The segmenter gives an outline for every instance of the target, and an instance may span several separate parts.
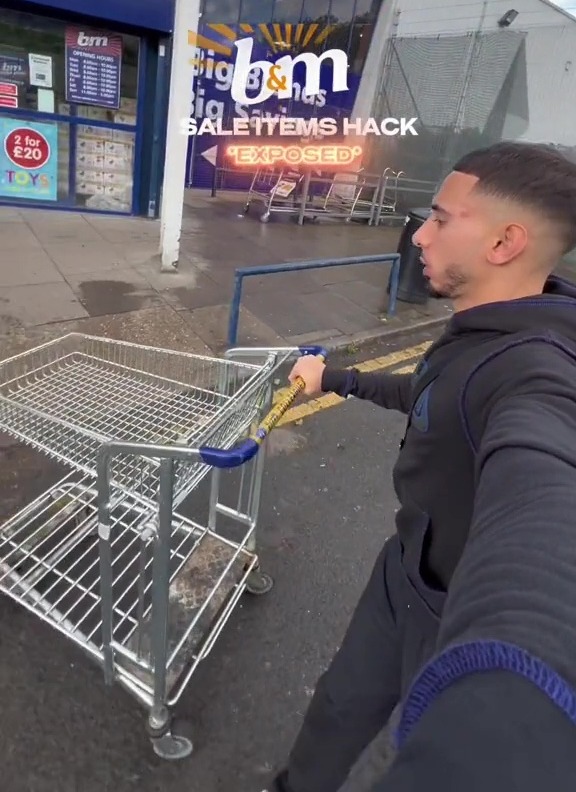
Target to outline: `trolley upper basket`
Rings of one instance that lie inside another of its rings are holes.
[[[271,373],[275,366],[274,355],[261,364],[208,357],[75,333],[71,334],[0,362],[0,428],[70,467],[95,476],[99,447],[110,442],[185,446],[198,448],[204,445],[231,448],[260,416]],[[159,461],[135,454],[116,457],[110,464],[111,483],[145,501],[152,502],[157,496]],[[173,499],[178,503],[196,486],[208,469],[202,461],[176,463]]]

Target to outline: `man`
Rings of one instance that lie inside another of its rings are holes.
[[[443,792],[574,791],[576,780],[576,288],[552,275],[561,257],[576,246],[576,166],[549,148],[519,143],[503,143],[463,156],[440,186],[429,218],[414,236],[432,293],[452,300],[455,313],[412,377],[333,370],[312,356],[299,359],[289,378],[303,377],[308,395],[330,391],[371,401],[409,416],[393,476],[400,507],[396,517],[397,533],[385,543],[338,653],[319,683],[286,766],[273,781],[274,792],[337,792],[360,754],[385,725],[397,703],[401,708],[397,756],[374,792]]]

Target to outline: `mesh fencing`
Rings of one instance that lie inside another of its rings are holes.
[[[378,118],[417,117],[418,136],[372,138],[369,170],[381,171],[388,166],[405,172],[410,179],[422,181],[429,186],[419,194],[406,196],[406,203],[412,206],[429,204],[430,194],[460,156],[476,148],[504,140],[525,140],[556,145],[571,157],[576,157],[576,21],[567,20],[564,25],[490,31],[472,31],[464,35],[445,35],[389,38],[385,51],[380,89],[377,93],[372,115]]]

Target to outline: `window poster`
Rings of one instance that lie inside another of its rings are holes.
[[[28,122],[13,118],[0,117],[0,195],[8,198],[57,201],[58,151],[58,124],[51,123]]]
[[[66,102],[119,109],[120,105],[121,71],[123,42],[121,36],[67,25],[65,37],[66,91]]]

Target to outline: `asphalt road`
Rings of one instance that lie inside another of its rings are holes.
[[[390,479],[404,425],[404,417],[355,400],[349,401],[277,430],[271,438],[261,506],[260,546],[263,566],[275,579],[275,587],[266,597],[245,596],[207,660],[194,675],[179,704],[178,713],[191,721],[196,752],[183,762],[169,763],[155,757],[145,734],[145,711],[118,687],[106,688],[102,674],[68,641],[16,604],[0,596],[0,668],[2,791],[15,792],[261,792],[273,768],[281,763],[293,740],[317,678],[334,653],[384,539],[393,531],[396,502]],[[4,444],[1,463],[2,514],[40,486],[46,462],[30,462],[32,453]],[[356,792],[367,788],[375,773],[386,764],[385,743],[380,739],[345,787]],[[394,348],[388,344],[365,350],[356,360],[387,354]],[[427,339],[423,335],[397,341],[396,348],[406,347]],[[351,363],[350,357],[333,362]]]

